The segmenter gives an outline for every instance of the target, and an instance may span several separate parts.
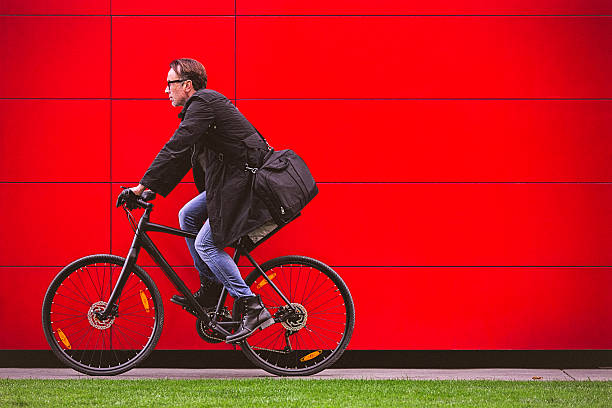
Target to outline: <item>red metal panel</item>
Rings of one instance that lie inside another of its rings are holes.
[[[0,17],[0,41],[3,60],[12,62],[0,64],[0,76],[6,80],[0,90],[0,97],[21,98],[101,98],[109,96],[110,82],[110,17],[14,17]]]
[[[110,131],[110,102],[97,100],[0,100],[0,142],[0,152],[5,152],[0,163],[0,181],[39,181],[82,181],[108,181],[110,165],[109,151]]]
[[[30,0],[26,1],[14,0],[3,0],[0,4],[0,14],[49,14],[90,15],[109,14],[110,8],[110,4],[108,0]]]
[[[612,316],[607,305],[612,301],[609,288],[612,283],[612,269],[606,268],[398,268],[336,268],[351,290],[356,308],[356,325],[349,349],[550,349],[611,349]],[[0,284],[4,287],[0,310],[0,320],[9,329],[0,339],[0,349],[48,349],[40,324],[40,307],[47,287],[60,268],[30,268],[1,267]],[[201,340],[195,332],[195,319],[168,300],[176,291],[158,268],[145,268],[154,279],[162,295],[165,311],[164,328],[157,349],[229,349],[228,344],[211,345]],[[371,333],[381,318],[381,312],[396,316],[393,336],[376,336]],[[177,272],[191,289],[198,287],[197,274],[193,268],[176,268]],[[390,292],[390,282],[401,283],[401,289]]]
[[[304,157],[318,182],[424,181],[612,181],[610,130],[612,126],[612,101],[534,100],[473,100],[239,100],[239,108],[277,149],[290,147]]]
[[[56,274],[60,271],[62,267],[0,267],[0,284],[3,292],[0,298],[0,321],[3,327],[3,334],[0,338],[0,349],[26,350],[43,349],[49,349],[41,326],[41,312],[43,300],[47,289]]]
[[[233,17],[113,17],[112,51],[113,55],[113,98],[154,98],[167,99],[165,92],[167,74],[170,62],[176,58],[187,57],[200,61],[206,67],[208,78],[208,87],[217,90],[230,98],[234,98],[234,85],[235,77],[234,40],[235,26]]]
[[[240,98],[503,98],[606,98],[612,96],[612,85],[608,74],[612,69],[612,59],[609,52],[612,36],[612,17],[535,18],[529,17],[239,17],[237,25],[238,40],[237,70]]]
[[[319,184],[320,193],[304,210],[300,217],[255,251],[255,258],[261,261],[277,255],[299,254],[320,258],[328,264],[338,266],[534,266],[604,266],[612,264],[612,256],[609,250],[612,245],[612,220],[609,209],[612,205],[612,184],[466,183],[355,184]]]
[[[356,305],[356,327],[349,349],[610,349],[612,345],[612,314],[607,306],[611,300],[612,269],[608,268],[528,268],[337,268],[350,289]],[[378,335],[373,333],[373,327],[379,326],[384,317],[396,316],[389,328],[394,335]]]
[[[186,0],[178,3],[156,0],[112,0],[112,11],[114,15],[234,15],[234,0],[219,0],[212,2],[204,2],[196,0]]]
[[[386,15],[457,14],[540,14],[609,14],[612,10],[612,4],[606,0],[591,0],[587,1],[565,0],[552,0],[535,2],[528,0],[508,0],[492,2],[479,0],[431,0],[426,2],[414,0],[409,1],[387,0],[373,2],[366,0],[337,0],[333,1],[317,0],[305,2],[278,0],[253,1],[249,0],[237,0],[237,5],[238,14],[275,15],[345,15],[349,14]]]
[[[108,184],[77,184],[73,183],[63,184],[48,183],[4,184],[0,185],[0,212],[3,218],[3,238],[0,242],[0,266],[56,266],[65,265],[73,260],[89,254],[109,252],[109,219],[110,193]]]

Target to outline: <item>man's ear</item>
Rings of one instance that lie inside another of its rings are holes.
[[[189,93],[192,89],[193,91],[193,85],[191,80],[183,82],[183,84],[186,84],[185,92]]]

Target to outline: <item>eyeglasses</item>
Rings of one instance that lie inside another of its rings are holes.
[[[189,79],[178,79],[180,80],[175,80],[167,81],[167,89],[170,89],[171,85],[171,84],[176,83],[184,82],[185,81],[189,81]]]

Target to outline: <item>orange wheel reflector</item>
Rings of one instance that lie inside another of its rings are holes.
[[[66,348],[71,349],[71,346],[66,336],[62,330],[58,328],[57,331],[57,333],[60,338],[60,339],[62,342],[66,347]]]
[[[150,311],[149,303],[147,298],[143,290],[140,290],[140,297],[143,304],[144,308],[147,313]]]
[[[300,359],[301,362],[304,362],[313,359],[322,353],[322,350],[318,350],[316,351],[311,353],[301,358]]]
[[[262,287],[267,284],[267,281],[265,279],[261,279],[263,280],[257,285],[257,289],[261,288]],[[268,275],[268,277],[271,281],[272,280],[276,277],[276,273],[271,273],[273,274]]]

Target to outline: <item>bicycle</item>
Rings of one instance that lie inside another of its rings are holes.
[[[125,202],[123,208],[135,233],[133,242],[126,258],[108,254],[90,255],[74,261],[62,269],[50,284],[43,301],[42,322],[45,336],[54,354],[69,367],[88,375],[115,375],[128,371],[144,361],[155,347],[160,337],[164,320],[162,299],[155,282],[136,262],[141,248],[145,249],[175,287],[187,299],[188,305],[183,308],[196,317],[196,330],[202,339],[211,343],[221,342],[239,326],[241,319],[240,302],[233,302],[226,289],[222,290],[214,310],[205,310],[195,299],[192,293],[168,263],[147,234],[154,231],[194,239],[197,235],[186,231],[150,222],[155,193],[147,191],[133,203],[133,207],[145,209],[138,225]],[[322,371],[338,360],[346,348],[352,335],[355,319],[354,305],[348,287],[334,270],[322,262],[312,258],[294,255],[275,258],[259,265],[249,253],[283,227],[269,222],[258,230],[239,239],[235,244],[234,263],[245,255],[254,267],[244,280],[255,294],[259,294],[274,319],[274,324],[253,334],[239,344],[242,351],[252,363],[270,373],[281,376],[306,376]]]

